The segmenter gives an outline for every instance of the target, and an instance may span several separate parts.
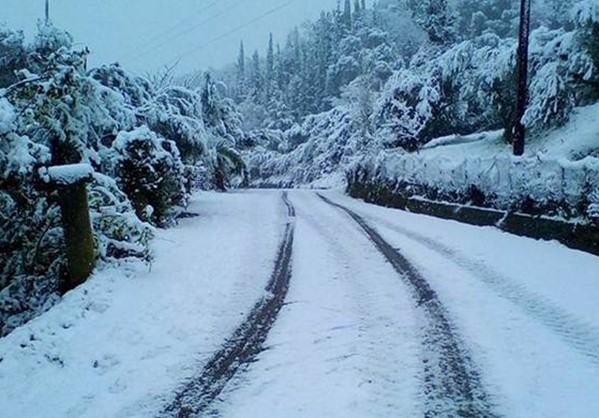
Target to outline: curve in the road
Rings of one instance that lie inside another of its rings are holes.
[[[198,375],[185,384],[158,417],[185,418],[201,416],[241,368],[254,361],[256,357],[263,349],[263,345],[284,303],[290,283],[292,263],[291,262],[295,223],[293,219],[295,215],[295,210],[285,191],[281,197],[286,207],[288,220],[283,239],[280,243],[274,269],[270,280],[266,288],[268,294],[258,301],[246,319],[235,331],[219,351],[214,354]]]
[[[321,199],[328,204],[345,212],[358,224],[379,251],[406,282],[412,292],[418,307],[425,319],[424,339],[423,343],[424,387],[426,398],[425,417],[497,417],[489,401],[489,397],[482,385],[478,371],[471,358],[450,322],[447,312],[434,290],[415,267],[401,254],[382,238],[380,234],[367,224],[362,217],[350,209],[334,202],[319,193]]]
[[[540,295],[536,294],[496,271],[484,263],[470,258],[449,246],[405,228],[398,226],[378,217],[372,218],[385,227],[406,237],[426,247],[470,272],[475,277],[487,285],[501,297],[515,304],[532,318],[550,329],[569,345],[590,360],[595,366],[599,366],[599,330],[586,322],[580,320]]]

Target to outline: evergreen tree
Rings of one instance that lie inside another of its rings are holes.
[[[351,5],[350,0],[345,0],[343,12],[343,20],[344,26],[347,31],[351,30],[352,24],[352,18]]]
[[[246,61],[243,41],[241,41],[240,44],[236,70],[237,82],[237,87],[238,85],[237,92],[238,98],[244,97],[245,91],[246,78],[245,69],[245,61]]]
[[[255,49],[252,59],[252,71],[251,78],[252,76],[251,83],[254,96],[259,102],[262,94],[263,78],[261,70],[259,52]]]
[[[265,103],[269,103],[272,98],[276,83],[275,76],[275,61],[274,53],[273,36],[270,32],[267,53],[266,61],[265,78]]]
[[[274,69],[274,57],[273,36],[271,32],[269,35],[269,40],[267,53],[266,64],[266,76],[269,81],[273,79]]]
[[[456,40],[456,36],[454,28],[454,17],[453,12],[450,7],[447,0],[408,0],[408,4],[412,11],[417,22],[427,34],[431,42],[438,45],[446,45],[450,44]]]

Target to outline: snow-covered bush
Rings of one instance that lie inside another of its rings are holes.
[[[347,171],[350,183],[357,181],[374,189],[380,184],[404,194],[463,204],[474,204],[493,208],[583,220],[588,220],[596,214],[599,162],[597,158],[588,157],[582,160],[573,162],[561,159],[543,158],[539,156],[519,157],[503,154],[485,157],[475,156],[445,157],[440,154],[410,154],[388,150],[362,158]]]
[[[375,106],[376,124],[378,128],[377,134],[386,146],[391,148],[400,147],[413,152],[421,145],[430,140],[427,136],[432,124],[440,123],[441,117],[440,112],[443,100],[439,78],[421,71],[415,71],[404,69],[394,73],[384,88]]]
[[[589,200],[588,215],[593,221],[599,223],[599,187],[598,189],[591,193],[589,197]]]
[[[64,265],[63,240],[58,207],[52,197],[47,198],[47,193],[39,188],[36,179],[36,168],[50,160],[49,149],[17,133],[17,119],[15,110],[6,99],[0,98],[0,336],[4,335],[40,311],[49,307],[56,298],[59,291],[58,279]]]
[[[152,255],[148,246],[153,235],[153,228],[148,224],[143,222],[136,216],[130,200],[120,188],[115,180],[103,174],[95,173],[94,180],[89,188],[89,203],[96,244],[99,259],[107,263],[126,258],[136,258],[144,260],[150,260]]]
[[[574,103],[573,90],[567,85],[566,76],[566,70],[563,65],[557,62],[551,62],[541,67],[538,71],[530,86],[530,95],[531,99],[523,120],[526,126],[531,126],[550,127],[563,125],[568,119],[574,107]]]
[[[17,81],[16,71],[25,68],[27,56],[24,43],[24,36],[23,32],[15,32],[8,29],[4,24],[0,23],[0,88],[4,88],[9,86]]]
[[[179,150],[183,161],[187,164],[196,164],[206,153],[208,133],[204,125],[200,93],[180,87],[169,86],[161,90],[154,99],[154,104],[146,114],[145,119],[149,127],[161,136],[174,142]]]
[[[141,219],[159,226],[166,226],[171,224],[177,214],[186,204],[188,197],[185,189],[184,174],[184,168],[177,148],[174,142],[161,138],[147,127],[143,126],[132,131],[119,133],[113,145],[115,166],[114,175],[120,187],[130,199],[137,214]]]

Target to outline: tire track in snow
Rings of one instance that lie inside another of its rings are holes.
[[[318,198],[314,194],[313,198],[321,208],[315,209],[312,203],[304,209],[304,203],[297,202],[298,218],[317,233],[327,244],[331,253],[344,272],[343,281],[352,288],[351,296],[353,308],[360,318],[355,324],[359,332],[360,348],[354,355],[364,358],[365,364],[361,366],[365,380],[360,384],[370,386],[373,404],[385,405],[387,409],[382,409],[375,414],[371,405],[368,415],[357,410],[357,416],[392,416],[410,417],[423,416],[424,408],[419,399],[419,367],[421,359],[420,355],[411,349],[411,337],[409,343],[405,338],[408,333],[416,339],[418,334],[416,330],[406,331],[415,326],[410,318],[406,321],[405,315],[413,315],[410,294],[402,283],[393,283],[394,277],[387,282],[371,283],[378,274],[389,274],[387,265],[382,271],[372,271],[372,261],[364,264],[365,251],[371,252],[380,264],[381,254],[364,236],[360,230],[346,220],[344,216],[334,211],[329,214],[330,208],[318,202]],[[355,243],[346,244],[357,236],[367,247],[360,252],[356,250]],[[390,283],[401,286],[401,297],[388,288],[382,288]],[[355,236],[349,235],[339,227],[340,223]],[[405,306],[410,314],[397,305]],[[331,215],[338,216],[338,221],[333,220]],[[404,400],[409,395],[409,401]]]
[[[282,199],[286,208],[288,220],[282,242],[280,243],[274,269],[270,280],[266,287],[266,295],[258,301],[246,319],[234,332],[220,350],[216,352],[206,364],[199,375],[188,381],[177,393],[172,401],[158,416],[165,418],[188,418],[201,416],[222,391],[227,383],[246,365],[254,361],[256,357],[263,349],[263,345],[284,303],[289,287],[291,276],[291,262],[295,223],[295,210],[288,198],[287,192],[283,192]]]
[[[595,366],[599,366],[599,329],[577,318],[563,309],[555,305],[546,298],[531,291],[498,272],[483,262],[472,259],[460,252],[440,242],[405,228],[398,226],[378,217],[370,216],[378,223],[391,230],[404,236],[428,248],[470,272],[473,276],[487,285],[501,297],[513,303],[535,320],[548,328],[556,334],[571,347],[590,360]]]
[[[493,417],[497,416],[489,402],[489,397],[482,385],[479,373],[469,353],[455,331],[444,307],[436,293],[413,265],[387,242],[355,212],[330,200],[319,193],[321,199],[328,204],[345,212],[359,225],[376,247],[406,282],[411,290],[416,301],[418,309],[424,317],[425,325],[423,340],[424,391],[426,396],[425,417]]]

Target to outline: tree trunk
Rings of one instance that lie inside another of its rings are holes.
[[[515,156],[520,156],[524,153],[526,129],[523,123],[523,118],[526,110],[528,98],[528,49],[530,29],[531,0],[521,0],[520,9],[520,22],[519,39],[518,54],[517,58],[518,62],[518,86],[515,123],[514,130],[514,147],[513,151]]]

